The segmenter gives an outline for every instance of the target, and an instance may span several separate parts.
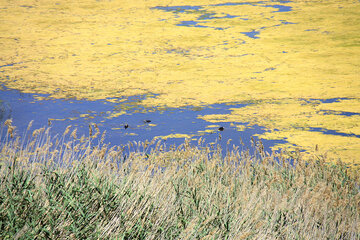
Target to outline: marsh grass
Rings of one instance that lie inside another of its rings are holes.
[[[69,127],[61,136],[51,136],[49,128],[30,131],[30,126],[22,138],[15,137],[12,123],[7,121],[7,129],[3,131],[0,153],[0,239],[360,239],[360,193],[358,173],[341,162],[329,163],[320,155],[304,162],[299,152],[290,156],[285,152],[269,154],[264,151],[261,142],[254,143],[255,153],[241,152],[235,147],[224,156],[217,145],[206,145],[200,140],[196,147],[186,142],[180,146],[167,148],[160,142],[132,142],[124,146],[108,148],[95,125],[89,126],[89,136],[78,138],[76,130]]]

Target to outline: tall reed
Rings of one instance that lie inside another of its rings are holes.
[[[0,153],[0,239],[7,239],[211,239],[360,239],[360,189],[358,172],[341,162],[333,163],[320,156],[316,156],[312,159],[303,160],[300,152],[290,156],[285,152],[269,154],[265,152],[260,142],[255,143],[255,154],[251,155],[247,152],[241,152],[235,147],[223,155],[218,145],[203,145],[201,139],[196,147],[187,142],[179,146],[166,147],[160,142],[131,142],[124,146],[110,147],[97,138],[101,134],[78,138],[73,128],[69,127],[63,135],[52,137],[49,128],[37,129],[20,138],[14,136],[14,131],[4,131],[2,139]],[[13,127],[8,121],[6,127]]]

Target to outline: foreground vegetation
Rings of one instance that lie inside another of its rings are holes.
[[[224,156],[218,146],[204,145],[200,140],[197,146],[192,146],[187,142],[177,147],[170,147],[165,151],[161,143],[130,143],[126,146],[109,148],[101,139],[94,144],[99,132],[96,126],[90,126],[89,138],[77,138],[75,129],[71,134],[68,128],[62,136],[52,137],[48,129],[38,129],[20,138],[14,137],[14,128],[8,120],[7,131],[3,133],[0,156],[0,239],[187,239],[360,239],[360,191],[358,174],[340,162],[335,164],[326,162],[324,157],[318,156],[306,163],[299,152],[290,156],[286,153],[270,154],[264,152],[261,142],[255,143],[255,152],[251,155],[247,152],[240,152],[236,147]]]

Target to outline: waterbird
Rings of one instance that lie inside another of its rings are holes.
[[[124,127],[126,129],[130,126],[127,124],[125,124]]]
[[[222,126],[217,129],[220,131],[224,131],[224,126],[223,128]]]
[[[144,120],[144,123],[150,123],[152,121],[150,120]]]

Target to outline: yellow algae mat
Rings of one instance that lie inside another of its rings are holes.
[[[350,162],[360,160],[360,2],[347,0],[290,1],[208,0],[189,1],[173,0],[164,1],[156,0],[93,0],[71,1],[30,0],[26,1],[0,0],[0,81],[6,87],[30,93],[47,93],[52,98],[72,98],[92,100],[103,99],[114,101],[119,97],[139,95],[152,96],[141,102],[142,106],[171,108],[190,106],[205,106],[218,103],[247,103],[246,107],[232,108],[230,114],[198,116],[210,122],[243,122],[264,127],[268,131],[258,137],[265,139],[285,139],[288,147],[298,147],[311,152],[318,145],[321,151]]]

